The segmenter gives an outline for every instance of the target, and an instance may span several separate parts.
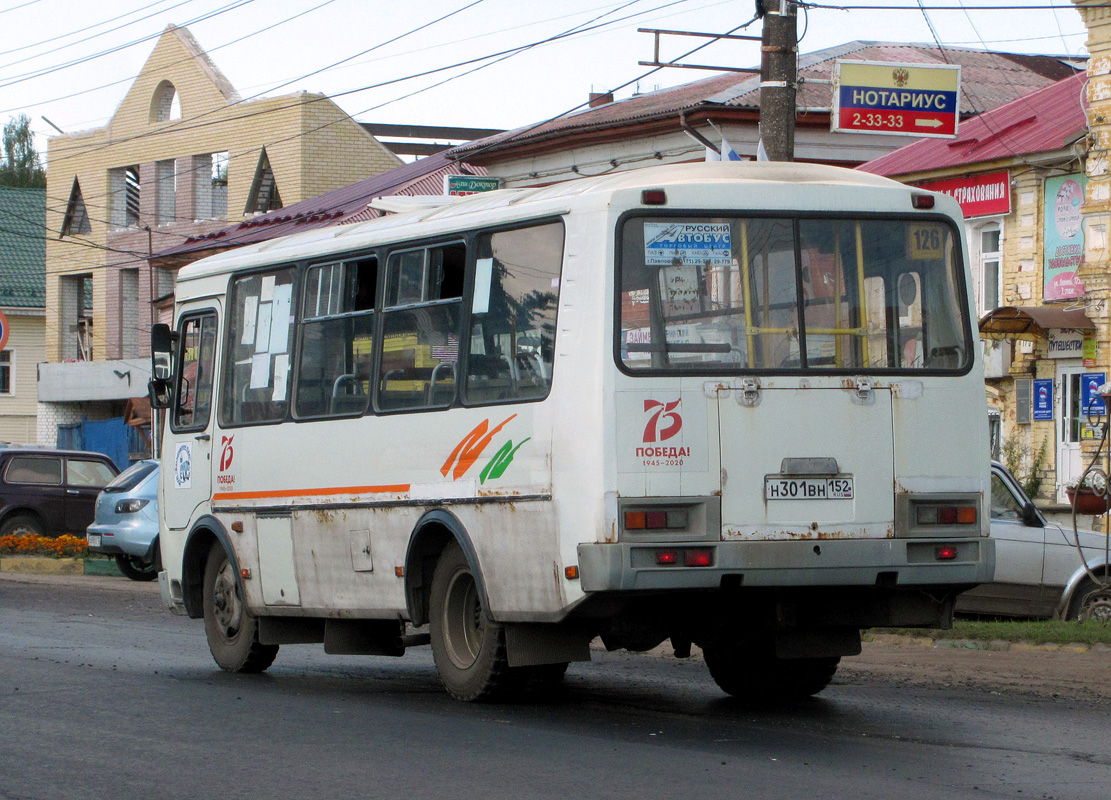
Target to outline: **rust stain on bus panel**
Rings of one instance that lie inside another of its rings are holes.
[[[490,497],[517,497],[524,494],[521,490],[509,488],[487,489],[479,488],[476,496],[485,498]]]

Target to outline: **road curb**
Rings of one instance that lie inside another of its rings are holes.
[[[1111,646],[1103,644],[1088,645],[1083,643],[1059,643],[1036,644],[1029,642],[1012,642],[1000,640],[973,640],[937,638],[899,634],[872,633],[864,635],[864,643],[892,644],[904,646],[959,650],[990,651],[1007,652],[1005,651],[1028,652],[1111,653]]]
[[[30,574],[73,575],[91,575],[123,577],[113,559],[61,558],[18,556],[0,557],[0,572]]]

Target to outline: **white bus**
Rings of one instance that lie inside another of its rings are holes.
[[[160,503],[163,600],[170,609],[204,620],[211,651],[221,668],[250,672],[268,668],[282,643],[323,643],[326,652],[402,655],[407,647],[430,643],[439,677],[452,697],[471,700],[561,678],[569,662],[588,659],[596,636],[608,649],[650,650],[668,641],[681,658],[700,646],[714,680],[730,695],[765,698],[811,695],[829,684],[841,656],[859,653],[861,627],[949,625],[956,594],[993,577],[994,551],[987,536],[988,454],[985,400],[959,208],[953,200],[867,174],[811,164],[725,163],[657,167],[553,185],[438,200],[369,222],[325,228],[220,254],[180,269],[174,327],[154,330],[154,404],[167,407]]]

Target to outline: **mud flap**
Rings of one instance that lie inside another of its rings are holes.
[[[588,630],[565,624],[544,624],[506,623],[505,629],[508,665],[516,667],[590,660],[589,644],[593,636]]]
[[[777,631],[775,635],[775,654],[777,658],[784,659],[817,658],[859,655],[861,651],[861,638],[858,628],[824,628],[820,629]]]

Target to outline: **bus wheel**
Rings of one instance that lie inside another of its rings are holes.
[[[488,610],[484,608],[479,588],[465,555],[457,543],[452,543],[443,551],[436,565],[431,586],[430,621],[431,646],[438,674],[447,692],[455,699],[469,701],[492,698],[514,687],[521,675],[508,667],[504,628],[489,618]]]
[[[221,545],[217,543],[213,545],[206,563],[203,588],[203,609],[206,634],[212,656],[221,668],[235,672],[262,672],[273,663],[279,648],[275,645],[259,644],[257,619],[248,613],[240,591],[233,567]]]
[[[746,702],[764,704],[799,700],[818,693],[828,686],[837,670],[840,657],[831,657],[804,659],[781,659],[742,647],[732,646],[707,646],[702,650],[712,678],[723,691]]]

